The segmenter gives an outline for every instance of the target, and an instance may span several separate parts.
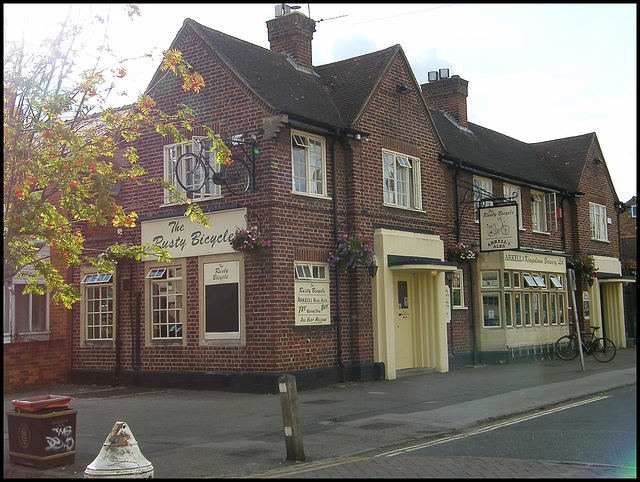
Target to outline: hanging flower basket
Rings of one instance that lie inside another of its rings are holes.
[[[449,246],[447,249],[447,260],[456,262],[459,264],[474,260],[477,256],[477,252],[469,246],[463,243],[459,243],[453,246]]]
[[[625,276],[631,276],[635,277],[636,275],[636,261],[630,259],[626,259],[622,261],[622,274]]]
[[[359,234],[338,236],[336,248],[331,252],[328,260],[332,266],[343,267],[354,269],[361,267],[370,271],[370,274],[373,270],[374,262],[373,239]]]
[[[586,255],[582,253],[577,253],[571,258],[570,262],[573,266],[576,271],[586,280],[590,287],[592,286],[595,278],[598,278],[598,269],[595,265],[595,258],[591,255]]]
[[[265,255],[266,249],[270,247],[270,243],[258,229],[256,226],[246,229],[237,229],[230,241],[231,246],[234,250],[247,255]]]

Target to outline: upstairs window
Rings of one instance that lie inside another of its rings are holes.
[[[212,179],[208,179],[199,191],[191,192],[186,191],[181,187],[176,178],[176,167],[178,159],[184,154],[191,152],[198,154],[201,148],[199,140],[207,138],[203,137],[194,137],[190,142],[170,144],[164,147],[164,180],[172,185],[181,193],[190,199],[197,200],[201,200],[220,197],[221,193],[220,186],[213,183]],[[182,172],[180,179],[192,185],[197,185],[201,184],[202,180],[193,178],[188,175],[187,170],[194,169],[186,163],[181,163]],[[203,152],[204,158],[208,161],[210,166],[217,171],[220,166],[216,163],[215,158],[216,152],[209,149],[210,143]],[[168,204],[177,202],[171,199],[170,192],[164,189],[165,195],[164,203]],[[196,170],[196,175],[201,171]]]
[[[479,223],[479,207],[484,206],[488,206],[492,205],[492,201],[483,201],[483,199],[489,198],[493,196],[492,191],[492,181],[489,179],[474,176],[473,181],[474,207],[475,221]]]
[[[555,193],[544,194],[539,192],[531,191],[531,198],[532,230],[540,232],[548,232],[552,230],[557,230],[556,199]]]
[[[421,177],[420,160],[406,155],[388,151],[383,151],[383,178],[384,204],[392,206],[418,210],[422,210],[421,181]]]
[[[299,132],[292,132],[292,177],[293,193],[314,196],[327,197],[325,143],[323,138],[313,136]]]
[[[508,184],[503,184],[503,194],[507,202],[516,202],[517,204],[518,220],[519,228],[523,230],[522,207],[521,191],[520,187]]]
[[[591,239],[602,241],[608,241],[607,218],[607,212],[605,206],[593,203],[589,203],[590,231]]]

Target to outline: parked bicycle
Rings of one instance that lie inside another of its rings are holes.
[[[611,340],[605,337],[596,337],[596,332],[601,327],[591,327],[591,333],[581,333],[583,353],[586,355],[592,355],[597,361],[605,363],[610,361],[616,356],[616,346]],[[578,338],[576,332],[576,327],[575,323],[571,323],[573,330],[572,334],[563,336],[558,339],[555,344],[555,352],[562,360],[573,360],[578,355],[579,349]]]
[[[251,171],[245,160],[238,156],[231,156],[227,162],[221,165],[218,172],[211,163],[210,156],[205,155],[206,150],[210,150],[211,142],[209,138],[198,139],[200,148],[198,153],[191,152],[183,154],[177,161],[175,170],[176,178],[180,186],[188,192],[199,192],[209,179],[216,185],[225,185],[232,194],[239,195],[246,193],[249,189],[251,177]]]

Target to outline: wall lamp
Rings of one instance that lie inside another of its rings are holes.
[[[378,266],[374,263],[373,263],[367,267],[367,270],[371,277],[375,277],[376,274],[378,270]]]
[[[396,88],[396,93],[403,94],[405,94],[412,91],[411,90],[410,87],[404,84],[398,84]]]

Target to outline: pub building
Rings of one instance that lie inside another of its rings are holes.
[[[276,393],[279,375],[293,373],[301,390],[339,382],[394,379],[404,370],[429,369],[444,373],[454,366],[538,353],[567,331],[572,309],[568,304],[567,261],[575,250],[596,253],[611,266],[611,286],[621,286],[616,271],[617,228],[614,215],[607,244],[595,244],[577,228],[590,222],[586,195],[558,174],[540,146],[523,143],[466,121],[467,81],[442,69],[420,86],[400,45],[322,66],[312,65],[311,44],[316,22],[297,11],[281,12],[266,23],[271,47],[267,50],[186,19],[169,48],[177,48],[206,82],[200,93],[183,92],[178,80],[157,70],[147,90],[163,111],[171,113],[184,103],[197,113],[196,123],[213,129],[237,157],[241,156],[252,172],[249,191],[238,196],[209,180],[199,192],[186,193],[207,215],[210,229],[190,220],[160,185],[123,185],[116,200],[139,215],[136,228],[85,236],[87,247],[98,251],[113,243],[155,243],[172,253],[171,262],[120,260],[115,273],[99,273],[86,265],[67,274],[80,288],[82,299],[67,313],[51,313],[50,326],[70,326],[57,332],[70,335],[68,382],[76,383],[140,385]],[[140,165],[152,176],[176,185],[176,162],[183,153],[195,151],[205,131],[196,127],[185,142],[147,133],[136,142]],[[372,239],[374,255],[372,266],[336,267],[328,260],[342,235]],[[255,230],[270,244],[258,253],[233,249],[230,241],[237,230]],[[615,192],[610,182],[602,182],[593,203],[614,212]],[[450,248],[462,242],[478,254],[475,260],[449,258]],[[615,330],[602,320],[607,334]],[[589,311],[594,317],[594,292]],[[479,222],[487,212],[491,222]]]

